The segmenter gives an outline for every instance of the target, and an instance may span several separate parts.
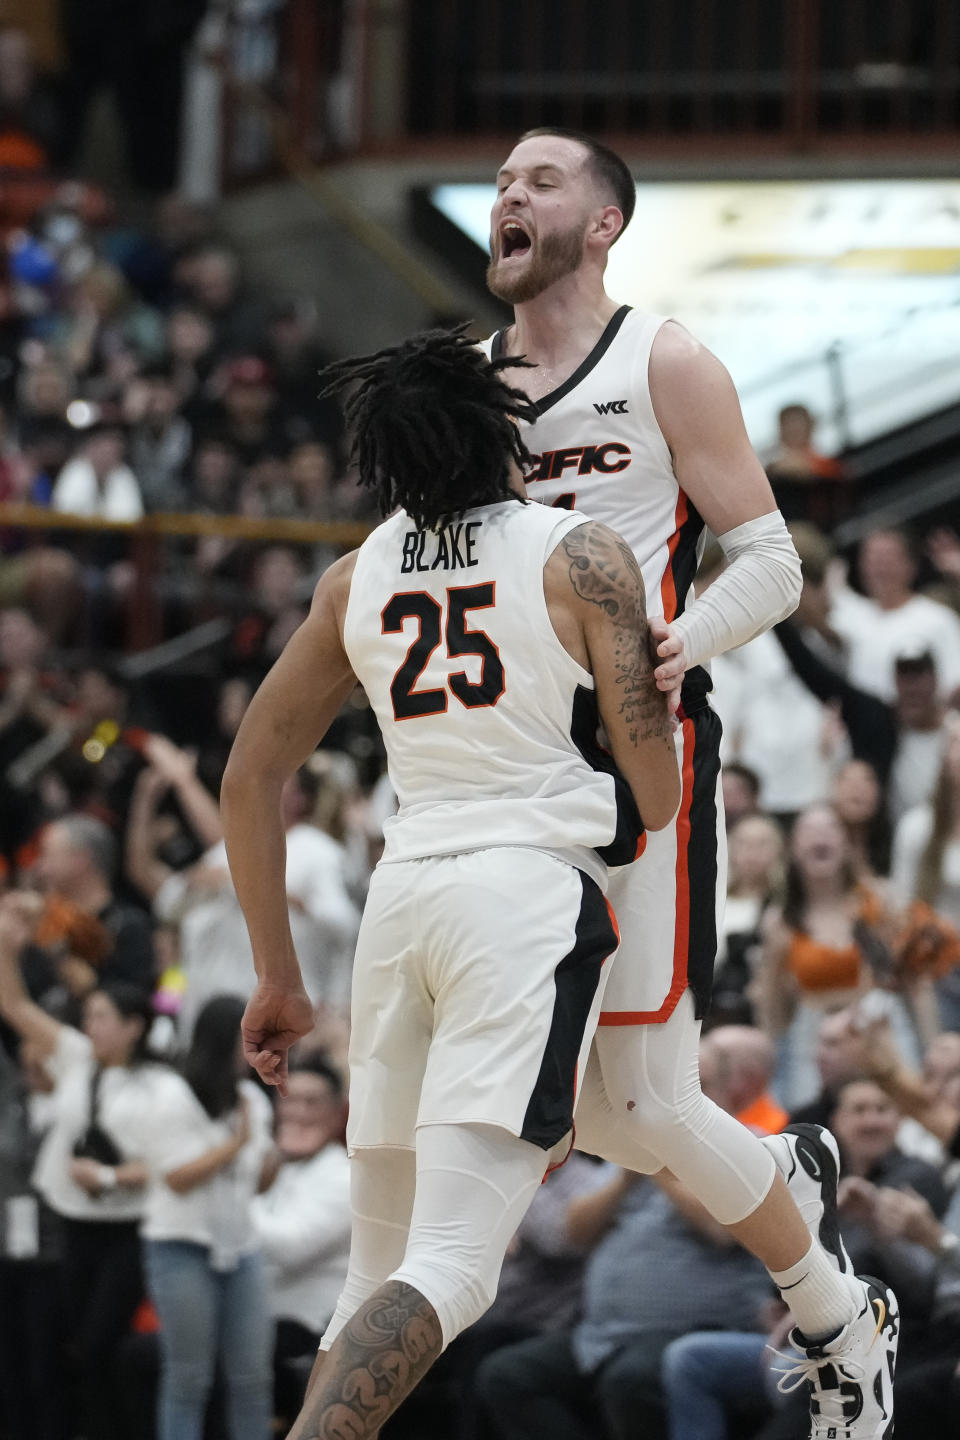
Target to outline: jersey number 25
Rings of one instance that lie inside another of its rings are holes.
[[[495,583],[487,582],[465,587],[447,587],[445,608],[428,592],[412,591],[395,594],[381,613],[383,635],[401,633],[406,619],[418,620],[418,634],[411,644],[391,683],[390,690],[395,719],[400,720],[444,713],[448,706],[447,688],[413,689],[443,637],[449,658],[471,655],[481,656],[480,680],[472,683],[463,670],[447,676],[447,687],[467,709],[494,706],[505,691],[504,671],[497,647],[484,631],[466,628],[466,615],[469,610],[491,608],[495,603]]]

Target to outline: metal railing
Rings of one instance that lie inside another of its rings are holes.
[[[360,545],[370,532],[370,525],[357,522],[325,522],[295,519],[197,514],[153,514],[131,523],[68,514],[28,505],[0,503],[0,530],[28,549],[55,535],[77,562],[81,575],[107,568],[103,560],[103,543],[111,538],[120,542],[124,557],[133,566],[133,583],[118,602],[123,612],[124,649],[138,653],[178,637],[165,634],[163,611],[164,574],[172,571],[182,577],[185,566],[182,555],[173,560],[168,553],[173,542],[214,536],[258,547],[274,545],[327,548],[341,553]],[[211,620],[209,602],[198,619],[197,629]],[[68,546],[62,543],[66,534],[74,537]],[[80,617],[80,631],[86,629],[85,616]],[[85,599],[90,587],[83,585]],[[211,640],[218,638],[210,629]]]
[[[609,136],[694,149],[707,141],[731,153],[744,140],[774,151],[803,152],[847,142],[882,145],[918,136],[934,144],[956,138],[960,125],[960,9],[955,0],[684,0],[471,0],[288,0],[279,22],[278,70],[270,89],[285,107],[297,141],[316,158],[434,142],[501,138],[538,124],[561,124]]]

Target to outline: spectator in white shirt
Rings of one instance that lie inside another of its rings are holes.
[[[723,764],[735,759],[758,775],[764,810],[786,820],[828,795],[835,770],[847,752],[846,740],[832,710],[818,699],[796,674],[773,633],[768,632],[710,661],[714,688],[713,702],[723,722],[724,736]],[[809,524],[792,524],[791,533],[803,566],[803,598],[809,610],[811,597],[822,593],[833,554],[828,541]],[[697,580],[697,593],[716,575],[702,567]],[[813,621],[798,611],[798,623],[806,626]],[[720,552],[714,564],[724,561]]]
[[[65,513],[114,521],[136,521],[143,517],[144,509],[140,488],[134,473],[124,462],[125,440],[123,432],[118,426],[98,425],[88,431],[79,452],[63,467],[54,487],[51,499],[52,509]]]
[[[256,978],[245,922],[232,887],[223,842],[208,847],[197,867],[175,872],[155,854],[154,823],[159,804],[171,781],[156,765],[142,773],[135,786],[127,834],[127,868],[130,878],[152,901],[155,918],[161,923],[178,926],[186,990],[178,1019],[179,1036],[188,1041],[199,1010],[212,995],[230,993],[246,1000],[255,988]],[[348,1004],[353,951],[360,917],[347,889],[344,848],[305,819],[312,807],[314,777],[302,770],[284,789],[287,855],[286,880],[292,931],[311,1000],[345,1010]],[[190,784],[203,788],[194,774]]]
[[[181,1074],[169,1071],[163,1093],[141,1121],[149,1177],[142,1229],[149,1290],[161,1323],[161,1370],[157,1440],[201,1440],[207,1406],[219,1360],[226,1392],[228,1440],[270,1440],[272,1412],[271,1358],[272,1328],[263,1263],[252,1219],[252,1199],[267,1176],[272,1112],[264,1092],[250,1080],[237,1080],[243,1066],[238,1033],[244,1003],[231,995],[211,999],[200,1013]]]
[[[0,1014],[22,1041],[30,1044],[54,1083],[49,1110],[50,1120],[33,1171],[33,1185],[63,1224],[66,1319],[76,1355],[82,1431],[87,1440],[118,1440],[126,1428],[116,1384],[117,1351],[144,1294],[138,1229],[145,1202],[144,1118],[151,1115],[166,1076],[163,1068],[145,1060],[147,1034],[152,1017],[150,995],[121,983],[92,990],[84,1002],[84,1033],[57,1021],[32,1001],[23,982],[19,961],[37,918],[35,897],[16,891],[0,900]]]
[[[830,624],[847,644],[849,655],[848,678],[852,684],[890,702],[895,698],[894,664],[898,654],[931,652],[943,696],[949,696],[960,684],[960,619],[947,606],[913,591],[918,569],[908,537],[899,530],[877,530],[866,536],[861,544],[858,569],[865,596],[844,589],[835,595]]]
[[[276,1144],[282,1162],[270,1187],[253,1201],[253,1226],[267,1264],[270,1302],[276,1325],[274,1360],[275,1412],[290,1423],[302,1405],[305,1381],[346,1278],[350,1239],[350,1166],[342,1138],[346,1118],[342,1078],[320,1055],[306,1055],[291,1065],[286,1094],[278,1098]]]

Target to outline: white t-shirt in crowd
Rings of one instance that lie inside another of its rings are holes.
[[[836,765],[848,753],[845,744],[830,755],[824,752],[824,741],[829,719],[827,708],[798,680],[775,636],[766,632],[738,648],[710,661],[714,689],[711,702],[722,720],[724,735],[723,761],[737,760],[754,770],[761,783],[760,804],[774,813],[792,813],[827,797]]]
[[[309,1159],[284,1161],[271,1187],[253,1200],[253,1227],[268,1265],[272,1311],[275,1317],[294,1320],[319,1335],[333,1313],[346,1277],[350,1243],[350,1163],[344,1147],[332,1142]]]
[[[897,903],[906,904],[915,899],[920,861],[930,838],[933,822],[933,811],[931,805],[920,805],[908,811],[896,826],[893,843],[891,882]],[[943,856],[941,887],[936,898],[936,910],[960,930],[960,840],[949,840],[945,846]]]
[[[928,801],[933,795],[941,765],[946,735],[941,727],[934,730],[901,730],[888,782],[888,812],[895,823],[909,810]]]
[[[144,515],[144,507],[139,485],[133,471],[126,464],[113,467],[100,486],[91,462],[82,456],[68,461],[61,471],[53,489],[50,507],[60,512],[115,521],[137,521]]]
[[[235,1132],[237,1112],[212,1120],[183,1077],[169,1069],[144,1129],[143,1150],[149,1174],[141,1231],[145,1239],[187,1241],[210,1248],[213,1269],[233,1269],[240,1257],[259,1249],[252,1222],[251,1203],[258,1187],[263,1161],[271,1145],[272,1109],[262,1090],[250,1080],[240,1081],[239,1092],[249,1103],[250,1138],[234,1159],[207,1181],[180,1195],[168,1186],[163,1177],[229,1140]]]
[[[291,930],[310,1000],[345,1007],[349,1000],[353,953],[360,915],[348,892],[344,848],[314,825],[298,824],[287,832],[286,886],[290,904]],[[160,922],[180,925],[180,961],[186,978],[186,990],[177,1023],[181,1042],[189,1040],[199,1010],[214,995],[231,994],[246,999],[257,985],[251,947],[243,915],[229,878],[225,846],[220,842],[204,854],[202,866],[225,873],[222,889],[191,891],[186,873],[170,875],[154,896],[153,911]]]
[[[888,611],[846,587],[834,594],[829,622],[846,643],[848,651],[848,679],[854,685],[887,701],[895,700],[895,661],[900,654],[915,655],[928,649],[933,656],[941,695],[946,696],[960,685],[960,618],[948,607],[923,595],[914,595],[902,606]]]
[[[90,1039],[65,1024],[60,1029],[54,1051],[45,1062],[55,1086],[45,1113],[47,1128],[34,1167],[33,1184],[57,1215],[82,1220],[123,1221],[139,1219],[145,1205],[144,1190],[118,1187],[95,1198],[71,1180],[69,1174],[74,1145],[90,1124],[90,1084],[96,1067]],[[99,1090],[98,1123],[117,1146],[125,1161],[141,1160],[147,1122],[166,1078],[165,1067],[149,1062],[126,1067],[113,1066],[103,1069]]]

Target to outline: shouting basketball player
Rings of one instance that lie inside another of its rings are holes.
[[[647,1174],[665,1167],[686,1183],[707,1209],[767,1266],[798,1323],[793,1338],[809,1357],[800,1370],[812,1385],[813,1435],[849,1440],[892,1434],[892,1375],[896,1344],[896,1300],[882,1285],[852,1277],[836,1228],[837,1153],[834,1138],[814,1127],[763,1144],[701,1093],[698,1072],[698,1031],[709,1004],[725,865],[719,778],[720,723],[706,698],[711,687],[704,661],[761,633],[796,608],[801,585],[799,561],[763,471],[749,444],[734,387],[723,365],[675,321],[620,305],[605,292],[607,253],[633,215],[636,187],[622,158],[586,136],[549,128],[525,133],[500,169],[492,218],[488,288],[514,307],[515,322],[487,343],[491,356],[524,356],[531,365],[515,380],[537,412],[521,426],[533,457],[527,472],[528,495],[551,506],[579,508],[624,534],[640,565],[659,660],[656,678],[677,717],[676,746],[683,779],[683,798],[672,825],[649,837],[639,861],[611,877],[610,895],[622,935],[577,1113],[577,1146]],[[697,599],[691,591],[706,525],[716,535],[729,563],[720,578]]]
[[[222,785],[229,862],[251,935],[259,985],[243,1019],[245,1054],[266,1081],[283,1085],[288,1047],[314,1023],[291,940],[284,890],[281,786],[314,749],[359,678],[380,723],[400,812],[386,827],[384,856],[372,879],[356,952],[353,986],[348,1143],[352,1156],[353,1233],[347,1282],[321,1348],[328,1349],[290,1437],[372,1437],[446,1344],[491,1304],[507,1245],[545,1172],[548,1153],[571,1129],[576,1087],[599,1014],[606,960],[616,947],[616,925],[603,897],[607,867],[635,856],[642,831],[670,824],[682,794],[666,698],[655,685],[642,578],[629,546],[599,522],[525,502],[520,464],[529,460],[511,415],[534,417],[534,406],[502,379],[512,360],[488,361],[462,332],[435,332],[373,357],[332,367],[333,382],[358,384],[346,408],[360,477],[392,515],[358,550],[329,568],[317,587],[310,614],[257,693],[240,727]],[[606,729],[616,766],[595,744],[598,720]]]

